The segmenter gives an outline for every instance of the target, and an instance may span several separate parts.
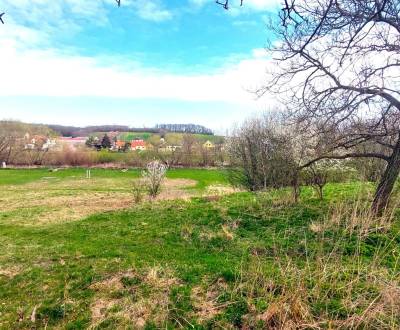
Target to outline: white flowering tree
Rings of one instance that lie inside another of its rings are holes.
[[[161,189],[162,183],[165,177],[167,169],[167,166],[159,161],[155,160],[147,164],[146,169],[142,173],[145,183],[149,193],[150,197],[154,198],[160,193]]]

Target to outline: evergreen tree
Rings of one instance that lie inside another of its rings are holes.
[[[108,135],[106,133],[102,139],[101,144],[102,148],[107,149],[111,148],[111,141]]]

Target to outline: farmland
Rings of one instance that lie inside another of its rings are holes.
[[[300,203],[293,204],[290,191],[283,189],[257,193],[236,192],[229,188],[224,173],[215,170],[177,169],[168,172],[163,191],[157,201],[132,202],[131,183],[141,175],[138,170],[114,170],[92,169],[92,179],[85,179],[85,169],[66,169],[55,172],[39,170],[0,170],[0,217],[0,328],[134,329],[179,328],[294,328],[298,326],[313,328],[397,328],[400,324],[399,260],[400,254],[400,215],[396,207],[381,218],[379,224],[372,222],[365,207],[373,188],[372,184],[353,182],[326,185],[325,200],[320,201],[311,189],[303,188]]]

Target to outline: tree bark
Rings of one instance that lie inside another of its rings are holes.
[[[393,152],[388,162],[387,166],[383,175],[382,176],[375,193],[374,199],[372,205],[372,210],[377,214],[381,214],[388,205],[390,196],[400,172],[400,137],[397,142]]]

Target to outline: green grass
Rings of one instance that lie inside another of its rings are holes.
[[[53,177],[59,179],[78,178],[82,178],[86,176],[86,168],[67,168],[53,172],[48,169],[0,169],[0,185],[14,185],[23,184],[40,180],[47,177]],[[208,169],[186,169],[172,169],[167,172],[167,178],[176,179],[191,179],[197,181],[196,189],[205,189],[207,186],[215,184],[227,184],[227,180],[224,171]],[[141,174],[141,169],[130,169],[125,172],[118,170],[102,169],[96,168],[91,170],[91,174],[93,178],[99,177],[102,178],[126,179],[139,177]]]
[[[146,141],[153,135],[153,133],[145,132],[126,132],[118,135],[118,139],[121,140],[126,141],[130,141],[136,139],[142,139]]]
[[[372,186],[356,183],[327,185],[324,201],[318,201],[311,189],[303,189],[301,203],[295,204],[289,203],[290,192],[283,190],[260,194],[238,193],[215,199],[200,197],[187,201],[167,201],[156,203],[144,203],[126,210],[100,213],[74,222],[27,226],[0,217],[0,270],[7,270],[15,274],[0,275],[0,329],[54,328],[83,329],[93,326],[99,329],[138,328],[140,323],[148,329],[163,328],[209,329],[214,328],[270,328],[284,324],[284,316],[294,322],[314,324],[319,319],[321,328],[328,328],[327,319],[332,320],[330,328],[339,328],[351,315],[363,316],[370,302],[381,302],[381,285],[389,283],[399,289],[400,219],[396,214],[393,226],[385,233],[372,233],[362,238],[348,232],[341,225],[330,227],[320,233],[310,230],[312,223],[325,223],[331,202],[356,203],[362,191],[365,200]],[[11,184],[22,185],[49,175],[57,176],[61,181],[84,175],[84,169],[70,169],[48,174],[47,170],[0,170],[0,183],[4,188]],[[204,190],[207,185],[225,183],[223,174],[217,170],[178,169],[169,171],[168,177],[198,180],[197,188]],[[400,323],[400,314],[380,314],[370,319],[360,320],[359,328],[396,328]],[[123,172],[95,169],[93,175],[108,178],[132,178],[139,175],[138,171]],[[93,309],[96,302],[103,302],[100,320],[95,320]],[[140,304],[147,312],[139,315],[135,308]],[[275,314],[268,319],[265,313],[273,310]],[[35,321],[31,322],[31,315],[36,306]],[[207,309],[207,303],[218,310]],[[288,310],[283,316],[278,310]],[[28,211],[22,208],[16,213]]]
[[[197,181],[196,189],[204,189],[208,186],[216,184],[227,184],[227,177],[224,171],[212,169],[199,169],[183,168],[181,169],[172,169],[167,172],[167,177],[172,179],[176,179],[180,178],[185,179],[189,179]]]
[[[146,141],[150,139],[154,135],[159,137],[161,135],[157,134],[148,132],[123,132],[118,135],[118,139],[126,141],[130,141],[136,139],[142,139]],[[200,141],[206,142],[208,140],[214,143],[222,143],[225,137],[215,135],[197,134],[191,134]],[[177,143],[181,144],[183,139],[184,133],[166,133],[165,136],[166,141],[172,144],[177,144]],[[95,133],[99,136],[101,136],[105,133]]]

